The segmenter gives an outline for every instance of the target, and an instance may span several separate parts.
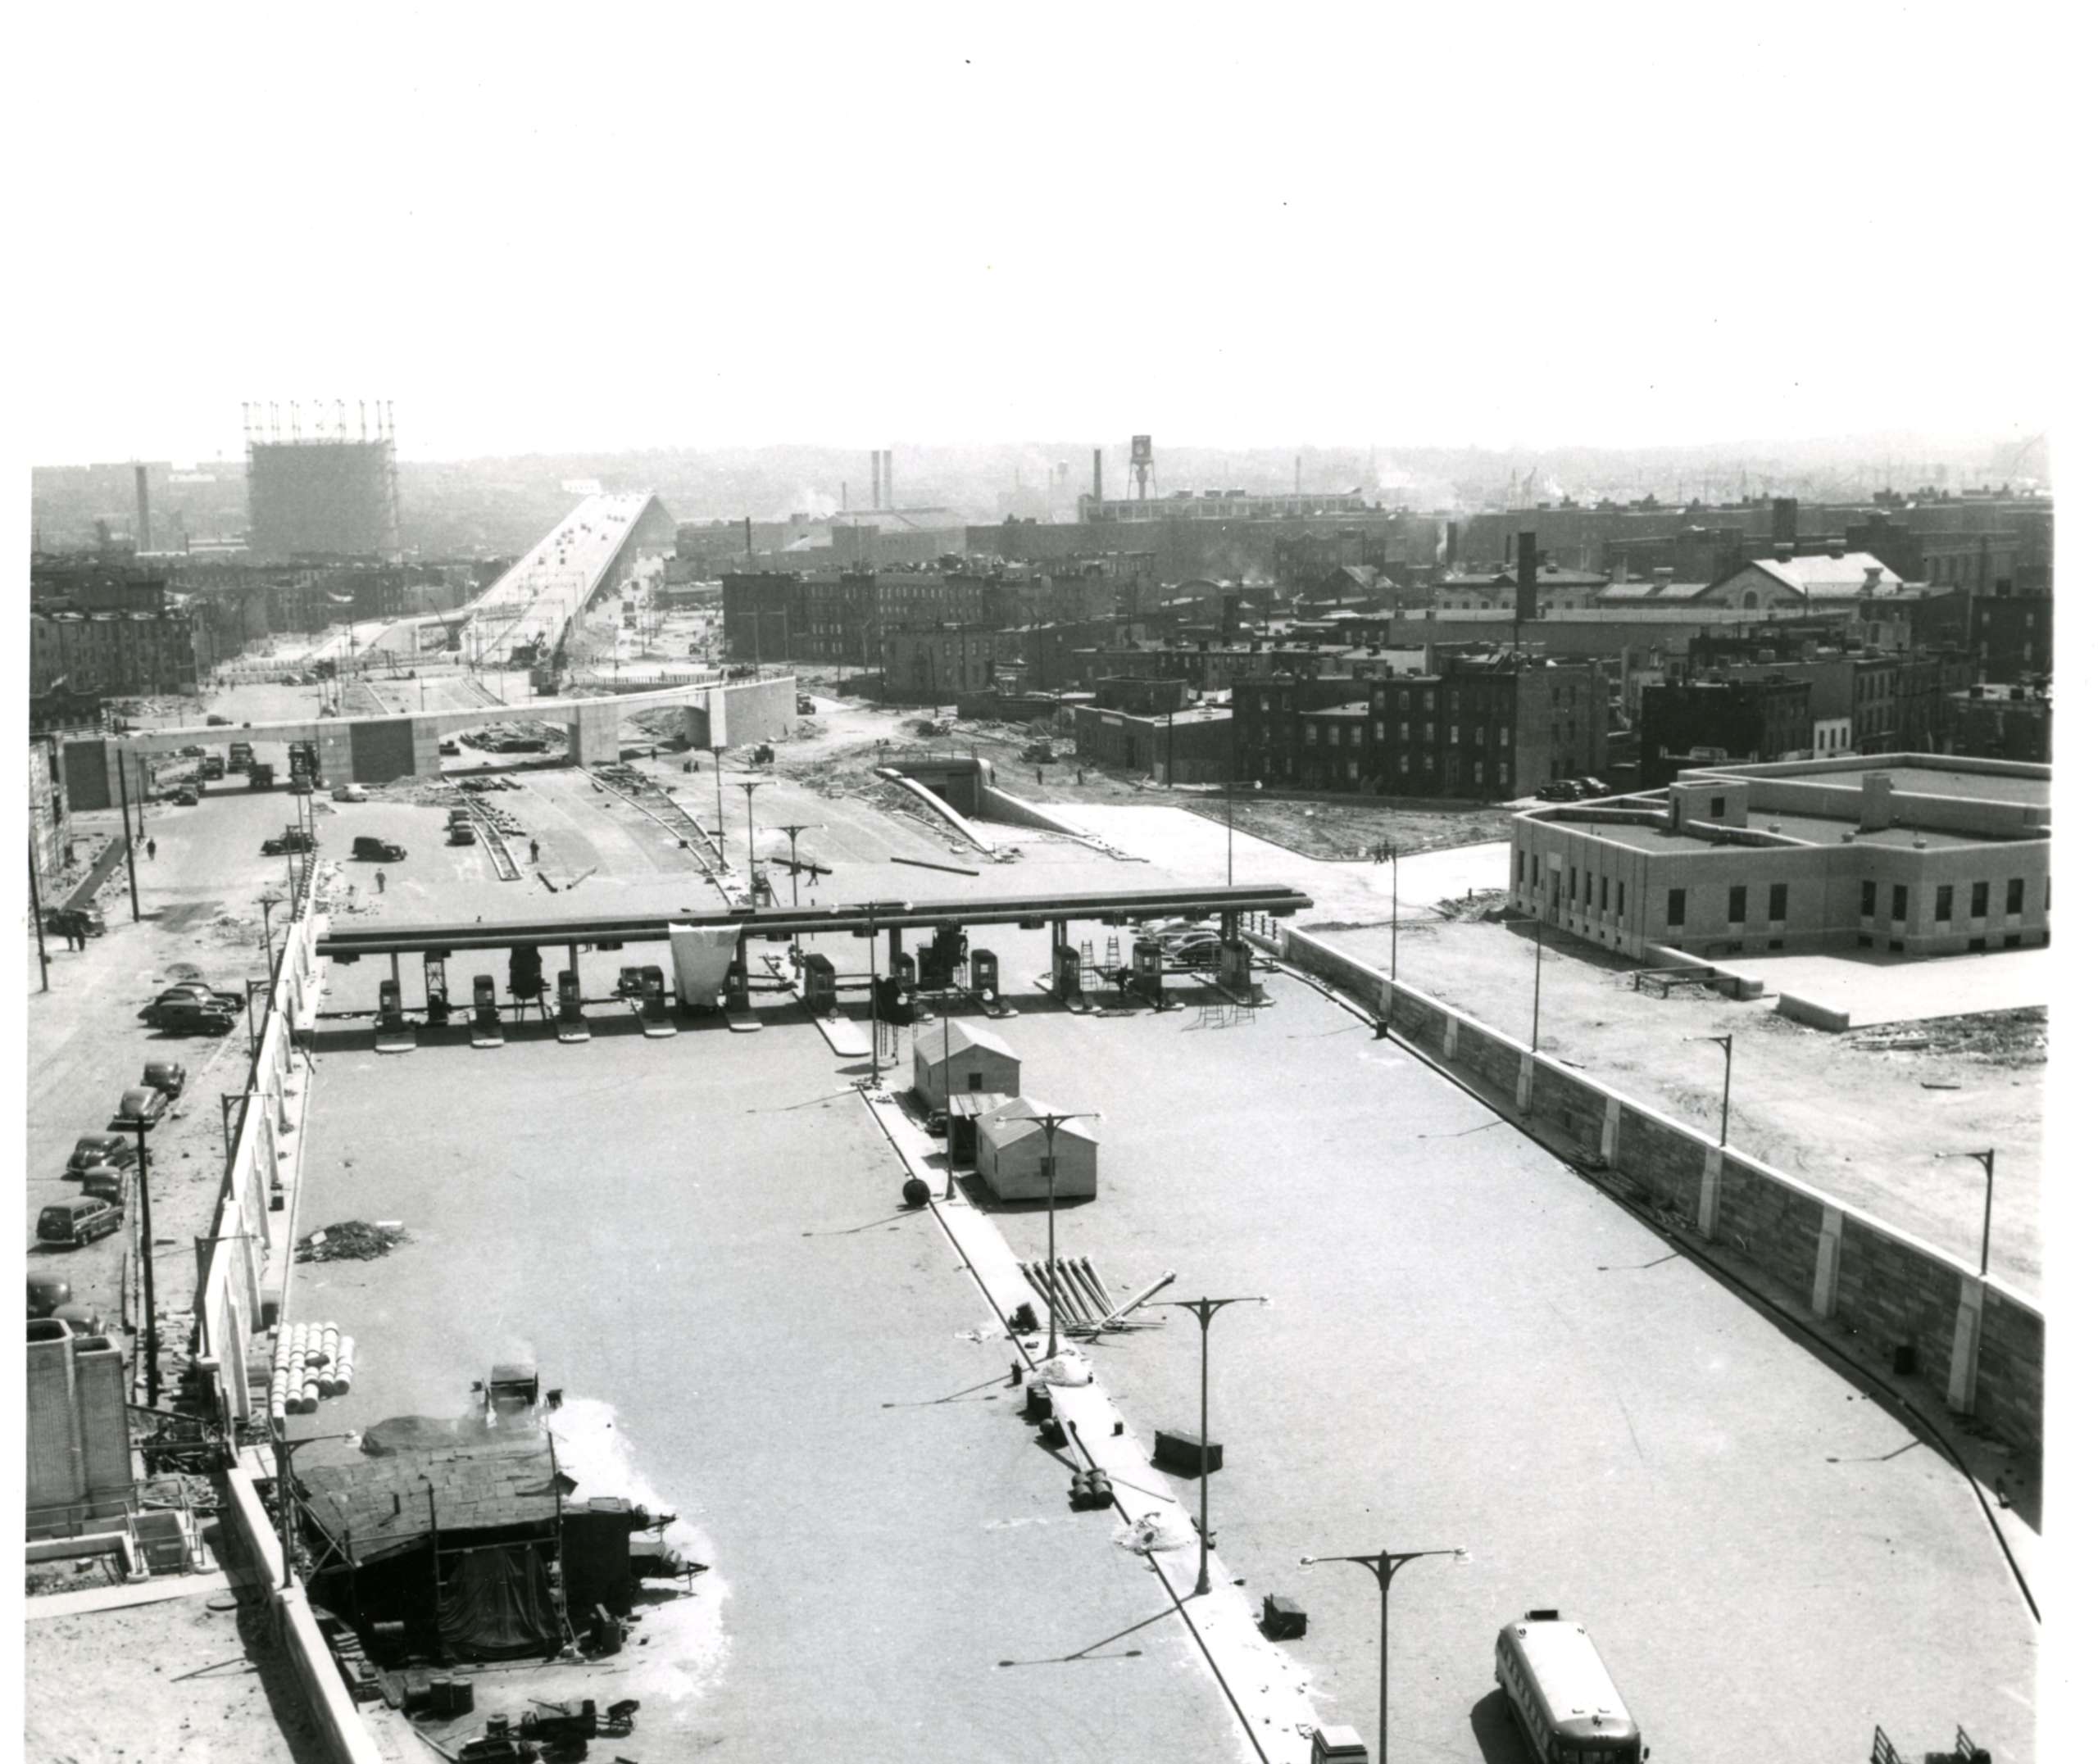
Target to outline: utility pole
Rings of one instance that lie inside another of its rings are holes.
[[[48,992],[48,965],[34,835],[29,843],[29,882],[33,917],[35,926],[40,971],[40,991]]]
[[[127,773],[124,762],[124,750],[120,746],[116,752],[118,779],[120,784],[120,812],[123,824],[133,922],[137,923],[141,917],[139,902],[134,850],[133,845]]]
[[[156,1408],[160,1391],[159,1346],[153,1260],[154,1243],[148,1141],[150,1123],[142,1119],[134,1124],[138,1140],[140,1250],[139,1254],[144,1313],[143,1354],[145,1362],[147,1408]]]
[[[1201,1494],[1198,1533],[1200,1549],[1198,1575],[1193,1596],[1205,1595],[1210,1590],[1208,1570],[1210,1543],[1207,1498],[1209,1453],[1208,1409],[1208,1344],[1210,1324],[1216,1314],[1232,1304],[1251,1302],[1265,1306],[1269,1302],[1265,1296],[1245,1295],[1218,1299],[1206,1297],[1192,1300],[1163,1301],[1166,1304],[1190,1312],[1198,1321],[1201,1332],[1201,1444],[1200,1469]]]
[[[1048,1147],[1041,1163],[1047,1187],[1048,1263],[1047,1299],[1049,1313],[1048,1358],[1054,1358],[1058,1353],[1058,1316],[1055,1272],[1056,1266],[1055,1230],[1056,1223],[1056,1133],[1060,1127],[1074,1119],[1100,1119],[1097,1112],[1061,1112],[1051,1110],[1038,1115],[1017,1116],[1011,1118],[1031,1121],[1044,1127]]]
[[[748,843],[749,868],[751,892],[754,904],[757,892],[757,874],[754,825],[754,794],[756,788],[762,787],[764,780],[739,781],[738,787],[745,791],[747,800],[747,837]]]

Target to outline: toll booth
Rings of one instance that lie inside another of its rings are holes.
[[[1225,990],[1242,997],[1252,996],[1257,1001],[1260,989],[1253,977],[1254,948],[1240,938],[1226,938],[1219,945],[1218,982]]]
[[[402,1009],[400,984],[397,977],[389,977],[380,982],[375,1041],[375,1050],[382,1053],[411,1050],[416,1045],[414,1029],[409,1025]]]
[[[479,973],[472,977],[471,1045],[478,1048],[499,1046],[503,1043],[494,976]]]
[[[978,949],[971,952],[970,961],[970,989],[988,1004],[995,1004],[999,993],[999,975],[997,957],[993,950]]]
[[[639,970],[640,986],[639,1009],[646,1037],[661,1038],[676,1034],[676,1027],[669,1007],[664,973],[660,964],[646,964]]]
[[[917,964],[909,954],[899,950],[892,952],[890,968],[892,977],[901,991],[907,994],[918,989],[919,980]]]
[[[432,1027],[442,1027],[447,1023],[450,1014],[447,983],[443,955],[425,953],[424,959],[424,977],[428,1021]]]
[[[1083,966],[1080,951],[1068,944],[1058,944],[1055,952],[1054,993],[1056,997],[1069,1005],[1083,1008],[1084,1003]]]
[[[510,995],[521,1006],[527,1002],[543,1004],[546,988],[542,955],[536,945],[514,945],[509,952],[508,974]]]
[[[583,1018],[582,1000],[579,975],[574,968],[563,968],[556,976],[557,1023],[557,1039],[565,1043],[588,1040],[588,1032]]]
[[[1132,944],[1129,989],[1156,1009],[1165,1008],[1163,948],[1156,940],[1138,936]]]
[[[835,968],[829,959],[818,952],[806,953],[802,959],[803,999],[807,1006],[818,1015],[830,1016],[836,1011],[837,988]]]
[[[936,991],[943,990],[951,984],[952,977],[942,959],[937,942],[919,945],[916,958],[916,966],[920,984],[925,990]]]

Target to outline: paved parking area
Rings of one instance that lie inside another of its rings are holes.
[[[755,1036],[689,1030],[670,1041],[602,1036],[588,1047],[515,1041],[499,1052],[323,1053],[301,1230],[347,1218],[404,1219],[416,1241],[372,1263],[316,1263],[298,1271],[291,1315],[331,1318],[358,1339],[358,1381],[349,1397],[329,1402],[298,1429],[326,1433],[402,1413],[456,1415],[493,1360],[528,1352],[570,1399],[606,1403],[638,1471],[697,1530],[707,1595],[719,1601],[719,1635],[680,1641],[683,1696],[659,1681],[642,1715],[651,1748],[639,1757],[721,1746],[724,1754],[897,1758],[1244,1756],[1214,1685],[1142,1560],[1116,1548],[1111,1513],[1072,1514],[1064,1467],[1018,1419],[1008,1344],[974,1339],[993,1320],[928,1213],[902,1214],[900,1170],[852,1085],[857,1063],[835,1058],[796,1009]]]

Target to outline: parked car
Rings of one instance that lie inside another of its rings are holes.
[[[157,1002],[139,1014],[151,1026],[169,1033],[223,1035],[231,1030],[237,1018],[234,1011],[224,1006],[187,999],[168,1002]]]
[[[54,1248],[80,1248],[120,1229],[124,1218],[120,1209],[107,1200],[80,1197],[46,1206],[39,1214],[37,1232],[39,1243]]]
[[[113,1131],[129,1127],[157,1124],[168,1108],[169,1099],[164,1092],[153,1086],[142,1085],[128,1088],[122,1093],[111,1125]]]
[[[353,783],[344,783],[334,787],[331,792],[331,799],[336,802],[348,803],[362,803],[369,800],[368,793],[362,785]]]
[[[201,758],[204,756],[206,750],[201,745],[184,745],[179,750],[179,755],[184,757]]]
[[[225,763],[222,755],[207,754],[201,762],[200,774],[204,781],[222,780],[225,775]]]
[[[230,719],[217,714],[208,714],[206,719],[207,726],[214,727],[223,727],[230,726]]]
[[[190,1000],[232,1012],[238,1012],[245,1007],[245,993],[236,991],[216,988],[201,980],[185,980],[173,982],[157,995],[156,1003],[167,1003],[182,1000]]]
[[[405,848],[398,844],[370,836],[358,836],[353,839],[351,854],[352,860],[396,863],[405,861],[407,854]]]
[[[796,706],[797,714],[805,716],[813,715],[816,710],[814,698],[808,695],[797,695]]]
[[[172,1061],[152,1061],[145,1064],[140,1082],[160,1091],[170,1100],[179,1098],[186,1086],[187,1068],[182,1063]]]
[[[93,907],[54,907],[45,909],[45,927],[47,932],[59,935],[67,934],[69,927],[82,936],[93,936],[104,935],[107,928],[106,919],[99,909]]]
[[[1584,776],[1574,780],[1583,798],[1590,800],[1610,796],[1617,793],[1613,787],[1592,776]]]
[[[183,786],[175,790],[170,800],[175,805],[185,806],[198,806],[200,802],[200,792],[193,786]]]
[[[66,1174],[77,1177],[98,1167],[111,1166],[125,1169],[136,1161],[136,1149],[129,1136],[111,1131],[79,1135],[66,1166]]]
[[[1578,800],[1582,794],[1579,786],[1573,779],[1557,779],[1540,786],[1534,793],[1538,800],[1548,802],[1567,802]]]
[[[441,740],[438,746],[438,752],[441,756],[456,756],[460,750],[458,741],[454,739],[446,738]]]
[[[28,1315],[31,1319],[51,1316],[61,1308],[72,1304],[71,1283],[62,1277],[50,1273],[31,1272],[27,1277],[27,1297]]]
[[[83,1197],[114,1203],[120,1207],[124,1199],[126,1179],[125,1172],[113,1166],[102,1165],[89,1170],[80,1177],[80,1190]]]
[[[261,848],[264,855],[282,855],[290,853],[306,853],[314,850],[315,844],[312,836],[301,830],[288,828],[284,833],[266,841]]]
[[[447,828],[447,844],[455,846],[466,846],[474,845],[476,841],[475,830],[470,820],[452,823]]]

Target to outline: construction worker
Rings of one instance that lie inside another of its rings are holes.
[[[386,889],[386,875],[384,870],[379,870],[375,873],[375,884],[378,893],[383,896]]]
[[[157,840],[148,837],[146,845],[147,854],[150,862],[157,856]]]
[[[536,865],[539,860],[540,852],[539,841],[534,837],[530,841],[530,861]]]

